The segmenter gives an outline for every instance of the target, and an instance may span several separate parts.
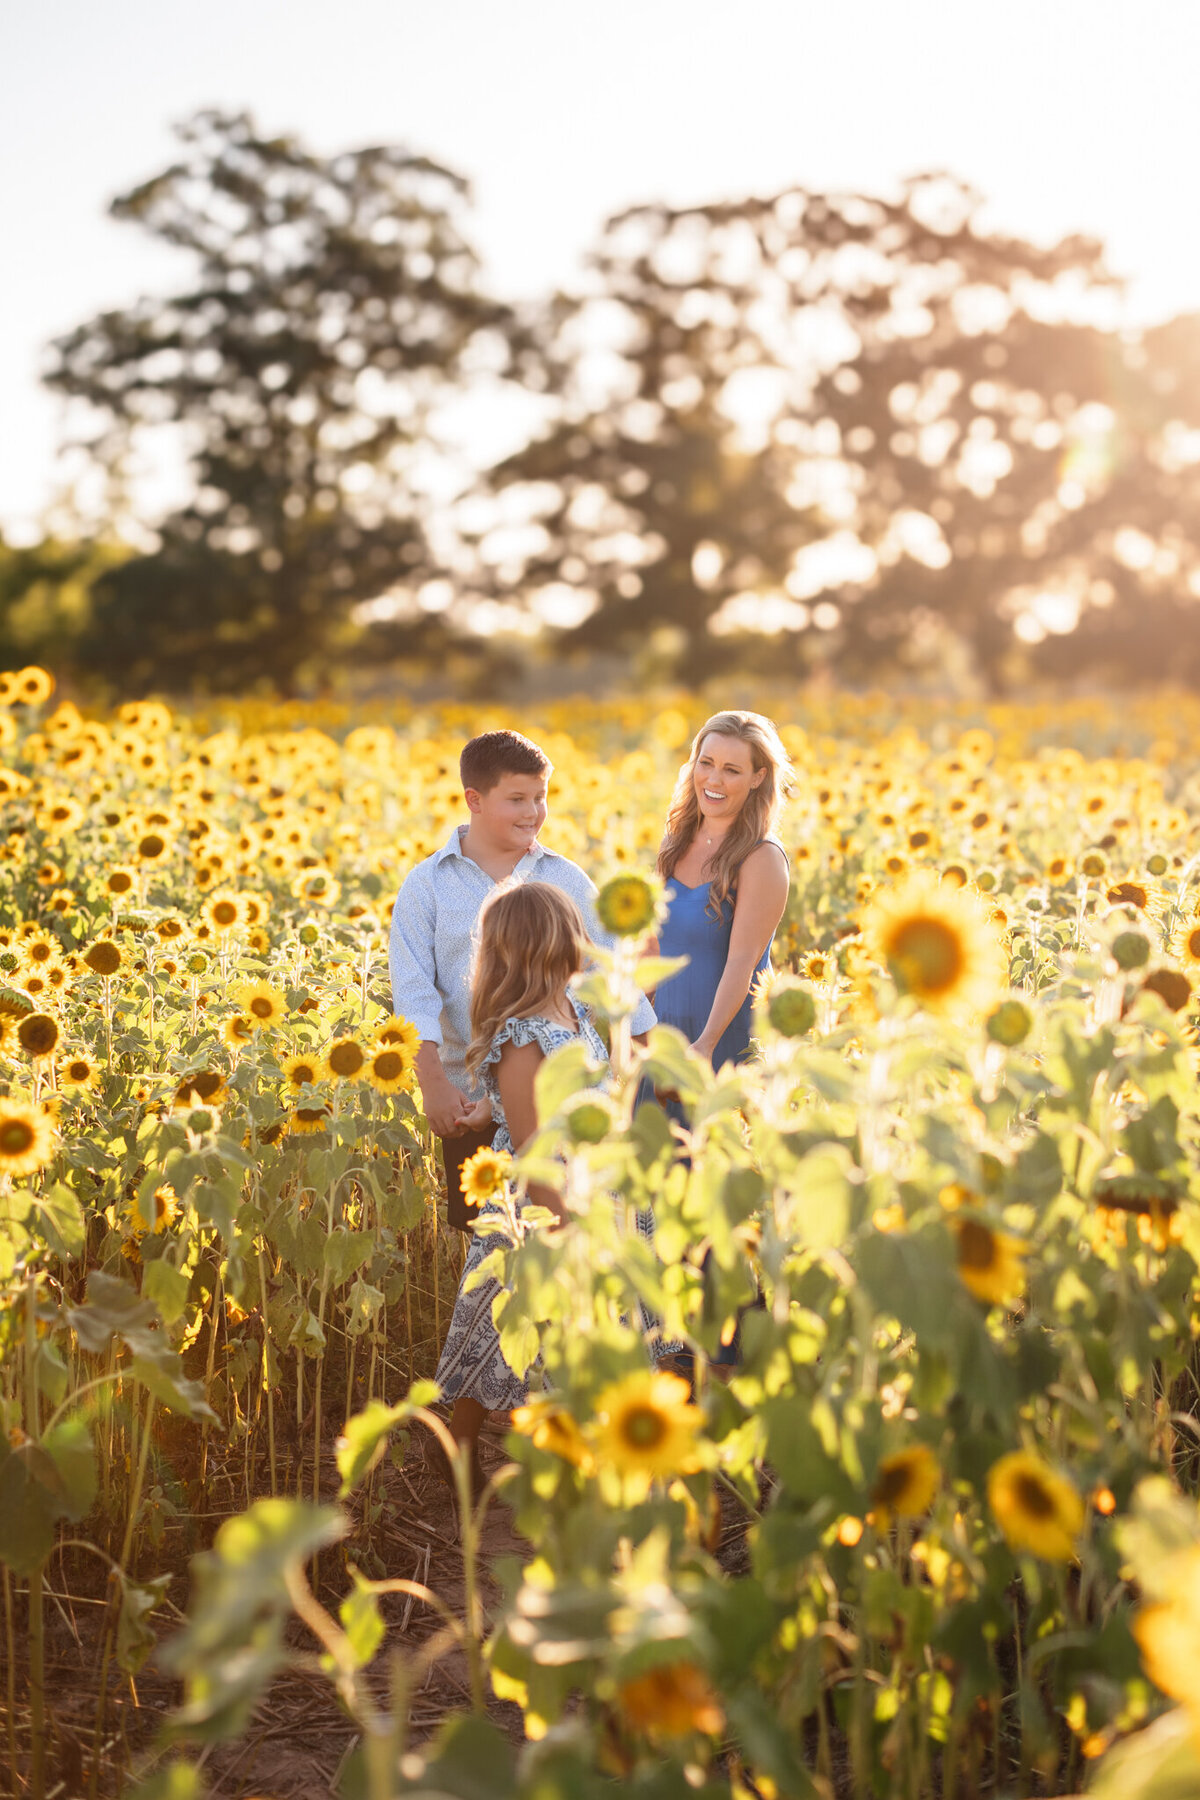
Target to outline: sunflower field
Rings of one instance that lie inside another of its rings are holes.
[[[247,707],[215,717],[144,701],[85,718],[38,668],[0,677],[0,1568],[3,1590],[0,1763],[14,1795],[284,1795],[273,1753],[319,1715],[328,1758],[306,1793],[585,1800],[622,1791],[648,1800],[1200,1794],[1200,1366],[1194,1327],[1200,1254],[1200,705],[1191,700],[959,708],[767,691],[736,696],[777,719],[800,778],[783,826],[794,878],[749,1066],[713,1071],[666,1027],[635,1046],[627,1026],[638,991],[671,978],[639,945],[660,898],[651,872],[669,792],[706,698],[576,699],[514,717],[461,705],[353,717],[334,707]],[[505,1354],[532,1386],[474,1511],[462,1467],[458,1526],[423,1478],[429,1440],[446,1429],[430,1379],[461,1267],[462,1241],[439,1221],[440,1170],[414,1078],[414,1030],[391,1012],[386,934],[397,885],[459,818],[458,748],[473,732],[518,723],[556,764],[545,840],[606,882],[621,941],[583,983],[610,1028],[615,1079],[606,1087],[574,1046],[541,1068],[538,1131],[516,1174],[558,1186],[573,1220],[513,1210],[497,1319]],[[642,1316],[694,1352],[693,1382],[649,1361]],[[680,1095],[686,1129],[640,1099],[648,1081]],[[628,1227],[645,1205],[656,1212],[655,1248]],[[737,1337],[733,1371],[710,1361]]]

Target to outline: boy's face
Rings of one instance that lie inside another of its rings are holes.
[[[464,795],[474,821],[498,850],[522,855],[531,848],[546,820],[548,775],[505,774],[486,794],[468,787]]]

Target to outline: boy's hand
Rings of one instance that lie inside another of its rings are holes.
[[[438,1086],[433,1093],[423,1090],[426,1117],[435,1134],[443,1138],[459,1136],[467,1127],[474,1106],[470,1099],[447,1080],[444,1086]]]
[[[457,1136],[464,1130],[466,1117],[472,1109],[473,1102],[449,1080],[443,1067],[437,1045],[423,1040],[417,1053],[416,1064],[425,1116],[435,1134],[443,1138]]]
[[[485,1096],[473,1105],[461,1123],[461,1130],[479,1131],[491,1124],[493,1120],[491,1100]]]

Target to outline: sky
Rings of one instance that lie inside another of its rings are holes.
[[[643,199],[685,204],[776,191],[790,184],[889,193],[906,173],[947,167],[988,196],[987,222],[1043,242],[1079,230],[1103,237],[1113,269],[1130,278],[1129,317],[1150,319],[1200,307],[1200,110],[1194,93],[1200,60],[1200,0],[792,0],[322,0],[206,0],[199,8],[136,0],[41,0],[8,10],[0,34],[5,100],[0,112],[0,239],[7,251],[0,287],[0,530],[28,539],[57,488],[58,404],[37,386],[43,344],[97,311],[170,286],[182,271],[178,254],[105,217],[110,198],[173,160],[172,123],[202,106],[247,107],[265,130],[294,132],[320,152],[374,142],[401,142],[470,178],[475,196],[473,235],[494,290],[516,299],[569,283],[606,215]]]

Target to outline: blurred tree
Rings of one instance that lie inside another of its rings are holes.
[[[466,184],[448,170],[396,147],[376,147],[319,159],[291,138],[264,138],[247,115],[209,111],[179,127],[185,159],[113,202],[112,212],[195,256],[196,280],[176,293],[93,318],[54,344],[49,385],[96,408],[101,424],[93,454],[118,484],[144,431],[174,426],[196,482],[189,501],[156,527],[156,546],[108,573],[97,585],[84,653],[89,663],[130,690],[152,684],[242,687],[260,679],[286,686],[349,634],[352,609],[431,568],[413,462],[431,407],[458,382],[475,354],[498,371],[520,356],[511,313],[479,294],[475,256],[458,228]],[[437,634],[439,621],[419,612],[403,638],[410,647]]]
[[[936,173],[908,181],[897,201],[791,191],[772,198],[686,209],[642,206],[609,222],[583,295],[554,302],[543,328],[548,353],[570,369],[551,428],[492,472],[509,514],[522,496],[528,517],[524,557],[500,571],[511,587],[530,588],[581,644],[636,645],[656,628],[672,628],[685,646],[681,669],[694,676],[717,667],[735,651],[726,633],[773,631],[771,667],[832,663],[846,675],[876,678],[961,651],[996,684],[1032,657],[1101,647],[1146,588],[1127,556],[1134,532],[1157,547],[1163,530],[1176,536],[1173,567],[1182,581],[1200,562],[1179,501],[1194,477],[1167,467],[1189,413],[1173,369],[1178,343],[1143,344],[1112,329],[1116,290],[1095,240],[1073,237],[1046,248],[980,230],[977,193]],[[1188,398],[1194,430],[1200,383]]]
[[[58,671],[74,670],[79,643],[87,630],[91,611],[91,591],[98,580],[129,557],[129,550],[121,544],[61,541],[52,537],[28,546],[10,545],[0,536],[0,667],[16,668],[28,663],[47,663]]]

